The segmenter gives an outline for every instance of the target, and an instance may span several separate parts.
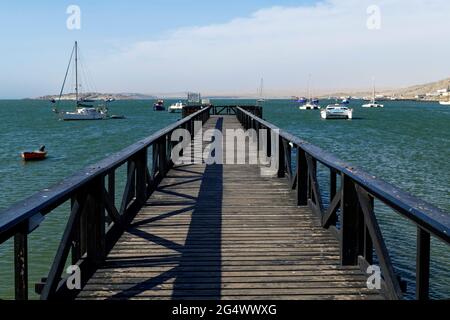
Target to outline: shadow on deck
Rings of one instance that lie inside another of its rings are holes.
[[[194,164],[174,167],[169,173],[110,253],[105,262],[97,271],[79,295],[79,299],[330,299],[375,299],[380,297],[378,292],[366,288],[366,279],[357,266],[347,267],[340,266],[338,242],[329,232],[323,229],[317,219],[307,207],[298,208],[285,180],[261,176],[258,165],[214,165]],[[240,128],[236,117],[211,117],[204,128]]]

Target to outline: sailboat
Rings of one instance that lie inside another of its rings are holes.
[[[317,110],[321,108],[319,104],[318,106],[318,99],[313,99],[311,93],[310,85],[311,79],[311,75],[309,75],[308,82],[308,99],[306,103],[306,104],[300,106],[299,109],[302,110]]]
[[[370,103],[361,105],[364,108],[383,108],[384,106],[384,105],[377,103],[375,97],[375,79],[373,79],[373,90],[372,97],[370,101]]]
[[[263,78],[261,78],[260,87],[258,91],[259,95],[259,98],[257,100],[258,103],[261,103],[266,101],[263,97],[263,92],[264,82]]]
[[[72,58],[74,58],[75,68],[75,96],[76,106],[75,111],[70,112],[68,111],[59,111],[55,107],[54,112],[58,114],[61,120],[67,121],[84,120],[103,120],[108,118],[108,112],[107,108],[103,106],[97,107],[93,106],[94,101],[80,98],[79,92],[80,86],[78,74],[78,63],[79,57],[78,43],[76,40],[70,57],[70,58],[63,83],[60,93],[58,102],[61,100],[70,67],[72,63]],[[53,100],[52,99],[52,103],[57,103],[57,101]]]

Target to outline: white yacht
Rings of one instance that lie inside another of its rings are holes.
[[[172,113],[182,112],[182,108],[183,109],[185,105],[180,101],[176,103],[171,105],[168,109],[169,112]]]
[[[309,101],[305,104],[300,106],[299,109],[302,110],[319,110],[321,108],[320,105],[316,104],[317,103],[313,103]]]
[[[264,80],[265,79],[261,78],[260,86],[258,90],[259,99],[258,97],[257,102],[258,103],[262,103],[266,101],[266,100],[263,95],[264,85]]]
[[[385,106],[382,104],[380,104],[374,100],[371,101],[371,102],[367,104],[363,104],[362,107],[365,108],[382,108]]]
[[[300,106],[299,107],[300,110],[317,110],[321,109],[320,105],[318,103],[318,99],[313,99],[311,93],[310,85],[311,79],[311,75],[309,75],[308,82],[308,99],[305,104],[304,104]]]
[[[325,110],[321,110],[321,118],[324,119],[352,119],[353,111],[353,109],[348,108],[348,107],[341,104],[336,104],[332,105],[328,105]]]
[[[72,59],[74,55],[75,73],[75,96],[76,106],[75,111],[59,111],[56,107],[52,110],[57,113],[60,119],[65,121],[94,120],[101,120],[108,119],[108,110],[105,106],[93,107],[94,100],[79,99],[79,89],[80,87],[78,79],[78,43],[76,40],[74,46],[69,62],[67,70],[69,70],[72,63]],[[61,97],[63,93],[65,84],[67,80],[68,71],[66,74],[60,94],[59,101],[61,101]],[[51,103],[57,103],[54,99]]]
[[[78,107],[75,112],[64,112],[60,113],[60,115],[61,119],[65,121],[82,120],[103,120],[108,118],[108,115],[106,110],[99,109],[90,107],[81,107],[83,108]]]
[[[373,90],[372,97],[369,103],[365,104],[362,105],[363,108],[382,108],[385,106],[382,104],[378,104],[380,103],[376,102],[375,91],[375,80],[373,80]]]

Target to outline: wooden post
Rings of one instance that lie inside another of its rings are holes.
[[[278,151],[278,177],[281,178],[285,177],[286,166],[285,159],[285,150],[283,142],[283,138],[280,136],[278,136],[278,142],[279,146]]]
[[[152,178],[155,178],[155,174],[159,171],[158,164],[158,144],[156,140],[152,145],[152,167],[151,174]]]
[[[167,162],[166,155],[166,149],[167,151],[166,142],[166,136],[164,136],[158,141],[159,163],[159,170],[161,174],[161,178],[165,176],[167,172],[166,171],[166,160]]]
[[[103,193],[105,189],[104,186],[105,177],[101,176],[93,181],[89,188],[88,195],[89,193],[89,201],[87,211],[87,233],[88,238],[87,245],[87,255],[91,262],[97,265],[103,261],[106,254],[105,233],[105,212],[104,197]]]
[[[114,204],[115,198],[115,171],[111,171],[108,175],[108,193],[111,200],[112,198],[112,200]]]
[[[14,255],[15,277],[15,300],[28,300],[28,246],[27,231],[24,225],[19,232],[15,234],[14,239]]]
[[[358,204],[358,199],[354,183],[350,178],[343,174],[342,175],[342,184],[341,207],[341,230],[342,234],[341,253],[341,265],[357,265],[358,261],[358,254],[362,251],[361,242],[361,238],[363,235],[363,229],[360,227],[364,226],[363,219],[360,208]]]
[[[330,169],[330,195],[329,202],[331,203],[334,198],[336,194],[337,182],[336,176],[336,172],[332,169]]]
[[[136,198],[137,198],[140,205],[144,204],[147,199],[147,191],[146,193],[147,187],[147,150],[145,149],[139,153],[136,159]]]
[[[79,223],[79,257],[80,257],[86,253],[87,251],[88,234],[88,230],[87,226],[88,224],[88,220],[87,216],[88,212],[87,208],[88,206],[88,198],[87,194],[84,194],[82,199],[80,198],[78,199],[80,207],[84,207],[84,209],[80,212]]]
[[[363,243],[364,241],[363,248],[363,253],[364,257],[369,264],[373,264],[373,243],[368,229],[366,226],[365,219],[363,219],[364,221],[364,227],[363,225],[364,230]],[[373,212],[374,210],[374,198],[371,196],[369,196],[370,206],[370,211]]]
[[[429,287],[430,265],[430,234],[426,231],[419,227],[417,229],[417,244],[416,267],[416,299],[421,300],[429,300]]]
[[[79,261],[82,256],[82,247],[81,249],[82,235],[84,234],[81,229],[82,223],[81,225],[82,214],[80,214],[76,219],[75,223],[74,224],[74,230],[72,238],[71,254],[72,256],[72,265],[74,265]],[[76,206],[77,200],[80,204],[81,203],[79,198],[78,200],[76,195],[71,197],[71,213],[74,209],[75,204]]]
[[[306,206],[308,199],[307,195],[308,181],[308,167],[305,152],[299,147],[297,147],[297,206]]]

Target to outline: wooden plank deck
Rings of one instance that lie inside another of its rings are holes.
[[[366,288],[366,276],[356,267],[341,267],[339,259],[339,243],[330,233],[322,228],[318,220],[307,207],[298,207],[285,179],[262,176],[258,165],[216,165],[195,164],[174,167],[169,173],[110,253],[105,262],[90,280],[78,297],[80,299],[310,299],[377,299],[381,298],[378,292]],[[205,128],[221,127],[225,129],[241,127],[235,116],[214,116],[205,124]]]

